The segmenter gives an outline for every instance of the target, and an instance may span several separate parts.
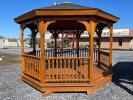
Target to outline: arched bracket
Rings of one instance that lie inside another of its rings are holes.
[[[96,27],[98,23],[96,21],[93,20],[86,21],[86,20],[78,20],[78,22],[84,24],[85,25],[87,31],[89,32],[89,35],[94,35],[94,34],[92,34],[92,33],[95,33],[95,32],[92,32],[92,29],[96,29]],[[95,31],[95,30],[93,30],[93,31]],[[91,34],[90,34],[91,33]]]

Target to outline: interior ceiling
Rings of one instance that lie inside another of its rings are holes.
[[[48,30],[86,30],[85,26],[81,23],[80,23],[75,20],[62,20],[64,21],[59,20],[61,21],[56,21],[56,22],[51,24],[48,26]]]

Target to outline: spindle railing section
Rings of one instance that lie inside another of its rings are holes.
[[[80,50],[74,49],[61,49],[63,50],[57,49],[56,52],[56,57],[89,57],[89,49],[85,48],[81,49],[78,49]],[[49,57],[54,57],[55,55],[55,50],[53,49],[46,49],[45,52],[46,58]],[[94,59],[94,63],[97,63],[98,61],[98,50],[96,49],[94,49],[93,56]],[[40,57],[41,53],[40,49],[39,49],[37,50],[36,51],[36,56],[39,57]]]
[[[25,54],[24,56],[23,54],[24,60],[24,74],[25,74],[34,78],[38,80],[40,80],[40,77],[41,73],[40,75],[41,70],[40,65],[40,58],[39,58],[35,56]]]
[[[88,66],[89,58],[87,57],[51,57],[53,58],[49,57],[51,58],[46,58],[46,81],[49,82],[76,82],[83,81],[81,82],[87,81],[89,80],[88,73],[89,69],[88,69],[89,67]]]
[[[101,65],[107,68],[108,70],[110,66],[109,63],[109,52],[101,51],[100,52],[100,65]]]

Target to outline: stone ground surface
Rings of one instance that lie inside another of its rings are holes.
[[[49,96],[45,97],[43,97],[41,93],[29,85],[22,81],[21,82],[20,76],[21,78],[21,68],[20,59],[21,61],[20,54],[20,49],[18,48],[14,48],[10,49],[0,49],[0,58],[1,56],[3,57],[3,61],[0,61],[0,100],[133,100],[133,51],[113,51],[113,79],[111,83],[107,84],[103,87],[91,95],[86,95],[86,93],[54,93]]]

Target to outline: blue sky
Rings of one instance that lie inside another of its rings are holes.
[[[19,25],[14,22],[13,18],[14,18],[27,12],[32,10],[33,9],[49,6],[54,4],[54,2],[70,2],[81,5],[90,7],[99,8],[116,16],[120,17],[120,21],[116,24],[113,26],[116,28],[123,28],[128,27],[132,29],[133,29],[133,0],[0,0],[0,35],[1,35],[12,38],[18,38],[19,36]]]

